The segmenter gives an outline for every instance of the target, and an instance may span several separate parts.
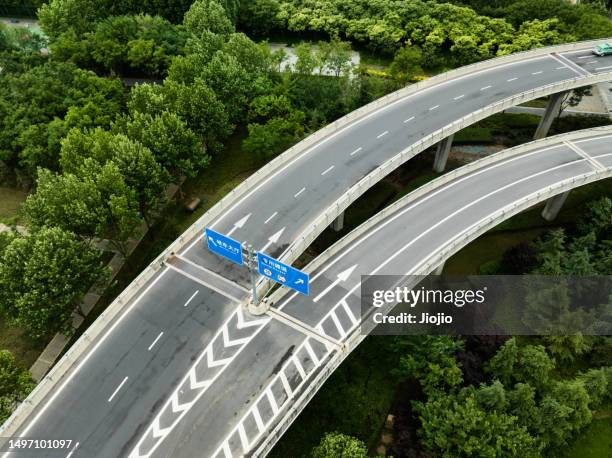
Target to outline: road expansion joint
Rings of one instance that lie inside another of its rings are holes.
[[[249,293],[247,289],[240,285],[210,270],[199,265],[188,259],[174,253],[164,261],[164,265],[178,273],[212,290],[237,303],[243,303],[246,299]]]
[[[333,338],[321,333],[317,330],[309,325],[282,311],[275,308],[269,308],[266,314],[272,318],[302,333],[303,334],[316,340],[327,346],[331,345],[344,352],[346,346],[345,344]]]
[[[600,172],[608,170],[606,167],[574,143],[566,139],[563,143],[588,162],[592,166],[595,171]]]

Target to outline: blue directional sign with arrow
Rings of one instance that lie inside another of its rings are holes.
[[[243,249],[241,243],[231,238],[213,230],[207,227],[205,231],[208,249],[214,253],[226,258],[227,259],[240,265],[243,265]]]
[[[292,289],[304,295],[309,296],[309,275],[260,252],[257,253],[258,269],[260,274],[274,281]]]

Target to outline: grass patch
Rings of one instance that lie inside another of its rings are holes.
[[[391,351],[392,339],[385,336],[370,336],[350,354],[338,369],[334,372],[300,415],[271,451],[270,457],[307,457],[326,432],[336,431],[354,436],[364,441],[369,449],[378,442],[381,429],[393,402],[399,383],[389,376],[389,372],[399,364],[399,356]]]
[[[446,262],[444,269],[444,274],[449,275],[479,275],[481,266],[485,265],[491,262],[499,261],[507,250],[520,243],[533,240],[539,236],[545,229],[540,228],[522,230],[521,231],[494,233],[487,233],[480,237],[457,253]]]
[[[456,133],[452,143],[459,144],[490,144],[495,142],[495,140],[492,129],[485,127],[468,127]]]
[[[10,188],[0,187],[0,222],[7,224],[16,224],[20,222],[19,217],[19,210],[21,205],[25,200],[28,193]]]
[[[16,360],[19,365],[25,368],[29,368],[36,360],[48,342],[42,340],[38,341],[29,337],[23,329],[15,326],[9,326],[6,322],[4,318],[0,317],[0,348],[8,350],[14,355]]]
[[[600,458],[612,456],[612,416],[605,418],[595,419],[579,434],[575,440],[561,455],[562,458],[572,458],[576,457],[587,458]]]

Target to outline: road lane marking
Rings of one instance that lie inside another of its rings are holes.
[[[330,291],[341,282],[345,282],[350,276],[356,268],[357,268],[358,264],[356,264],[351,267],[337,274],[336,279],[326,288],[313,299],[313,302],[317,302]]]
[[[377,136],[377,139],[379,139],[386,135],[387,133],[388,135],[388,131],[385,131],[383,132]]]
[[[321,176],[323,176],[327,174],[329,172],[335,168],[335,166],[333,165],[331,166],[321,173]]]
[[[259,432],[260,432],[264,431],[265,427],[258,408],[255,406],[253,406],[252,409],[253,416],[255,420]]]
[[[360,147],[358,148],[352,152],[351,151],[350,156],[352,156],[356,154],[362,150],[364,148]]]
[[[294,198],[296,198],[304,192],[306,188],[304,187],[298,191],[294,196]]]
[[[239,426],[238,430],[241,443],[243,450],[248,450],[250,444],[243,425],[242,426],[242,422]]]
[[[434,106],[428,109],[430,110],[428,111],[432,111],[438,108],[439,108],[440,105],[435,105],[437,106]]]
[[[147,350],[150,351],[155,345],[163,335],[164,333],[163,331],[159,333],[159,334],[156,338],[151,344],[148,348]]]
[[[258,251],[262,252],[266,251],[271,245],[277,243],[286,228],[286,226],[285,226],[274,234],[268,238],[268,242]]]
[[[80,444],[80,442],[76,442],[75,446],[72,449],[68,454],[66,457],[66,458],[70,458],[74,453]]]
[[[266,224],[270,222],[274,217],[278,215],[278,211],[275,212],[269,217],[264,221],[264,224]]]
[[[126,376],[115,390],[111,395],[108,400],[109,401],[106,401],[110,403],[122,387],[127,381],[128,380],[128,376]]]
[[[543,71],[536,71],[538,72],[533,72],[530,74],[534,75],[538,75],[543,73]]]
[[[577,58],[579,59],[583,59],[590,58],[593,56],[589,55],[585,55],[587,56],[581,56]]]
[[[108,337],[112,332],[134,307],[149,291],[170,269],[161,272],[159,276],[152,281],[149,285],[131,304],[123,313],[119,319],[115,321],[102,337],[97,340],[91,351],[87,353],[83,359],[66,378],[59,388],[55,389],[48,402],[40,409],[38,411],[33,419],[22,432],[22,436],[26,436],[28,432],[36,423],[65,387],[73,378],[76,374]],[[1,456],[3,457],[8,456],[8,452]]]
[[[279,408],[279,407],[273,394],[270,387],[268,386],[265,391],[267,397],[272,410],[274,415],[278,414]]]
[[[287,395],[291,397],[293,394],[289,383],[287,378],[285,374],[281,370],[280,375],[281,382],[282,384],[284,389],[287,394]]]
[[[398,104],[406,103],[411,99],[422,95],[435,89],[482,74],[503,68],[515,65],[513,61],[489,68],[486,68],[463,75],[453,79],[439,82],[434,85],[406,95],[382,107],[363,116],[333,132],[297,156],[288,161],[285,165],[281,167],[244,194],[238,201],[233,203],[230,207],[213,222],[210,227],[213,228],[217,225],[235,209],[262,187],[274,179],[295,163],[344,132],[357,126],[370,118],[375,117]],[[203,233],[200,236],[195,238],[191,244],[182,249],[182,253],[186,253],[195,247],[203,237]],[[544,55],[534,57],[529,59],[531,63],[543,62],[550,57]],[[584,52],[584,50],[580,50],[574,52]]]
[[[195,297],[199,292],[199,290],[196,290],[192,295],[186,302],[186,303],[182,306],[187,307],[189,304]]]
[[[507,82],[512,82],[518,79],[518,77],[515,77],[508,79]]]
[[[479,90],[482,91],[492,88],[491,87],[493,86],[489,85],[484,87],[483,87]]]
[[[563,66],[557,67],[554,69],[557,70],[568,69],[568,67],[564,65]]]
[[[603,67],[599,67],[594,69],[598,71],[600,70],[604,70],[611,69],[612,67],[612,66],[607,66]]]
[[[403,121],[403,123],[407,123],[415,119],[415,116],[413,116]]]
[[[458,96],[453,99],[453,100],[457,101],[456,100],[462,99],[465,95],[466,94],[462,94]]]
[[[585,64],[587,65],[594,64],[598,62],[597,60],[593,60],[595,61],[590,61]]]

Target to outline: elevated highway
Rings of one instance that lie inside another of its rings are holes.
[[[310,298],[280,290],[270,297],[273,308],[313,328],[320,334],[342,344],[342,346],[326,345],[319,339],[304,335],[297,339],[274,320],[265,326],[279,329],[269,333],[264,330],[249,344],[256,348],[268,340],[268,334],[275,335],[270,353],[284,355],[288,349],[293,349],[278,371],[262,364],[259,372],[265,374],[262,378],[252,378],[234,387],[236,392],[225,392],[226,399],[233,399],[240,392],[258,393],[241,405],[236,401],[233,413],[241,415],[241,421],[229,420],[234,427],[215,451],[214,456],[263,456],[274,444],[326,379],[340,363],[363,339],[361,300],[361,275],[427,275],[476,238],[505,220],[541,202],[552,201],[579,186],[606,179],[612,196],[612,126],[557,136],[509,149],[446,174],[413,192],[378,214],[346,236],[321,255],[306,268],[312,278]],[[264,415],[267,421],[258,429],[250,419]],[[252,349],[239,357],[247,360],[254,355]],[[224,376],[229,380],[236,375],[231,367]],[[201,417],[193,418],[196,423],[208,416],[200,413]]]
[[[260,170],[208,212],[134,281],[71,349],[3,427],[3,435],[73,439],[73,456],[188,456],[213,454],[220,443],[222,452],[243,453],[255,443],[238,428],[237,433],[244,451],[233,450],[232,440],[222,442],[244,406],[245,396],[252,400],[257,390],[247,391],[242,383],[266,375],[266,365],[278,366],[296,350],[277,346],[303,336],[304,329],[298,331],[269,315],[251,316],[238,305],[247,299],[246,278],[241,271],[207,253],[201,238],[203,227],[207,225],[289,262],[297,258],[309,243],[367,189],[405,161],[471,123],[528,100],[612,79],[612,57],[596,58],[590,54],[593,41],[547,48],[495,59],[452,71],[394,93],[361,109],[317,132]],[[336,338],[319,338],[310,350],[317,352],[316,346],[341,348]],[[314,326],[318,308],[312,308],[312,317],[296,317]],[[263,418],[252,418],[258,428],[265,423]],[[321,307],[330,306],[331,296],[321,301]],[[459,202],[449,201],[447,208],[458,208]],[[66,456],[60,452],[47,456]]]

